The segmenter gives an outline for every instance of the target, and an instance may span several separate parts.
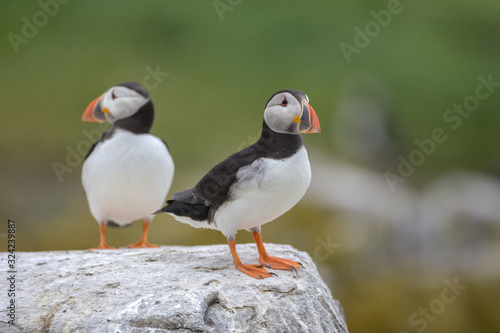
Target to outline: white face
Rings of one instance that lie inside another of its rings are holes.
[[[276,95],[270,100],[266,106],[264,114],[264,119],[269,127],[274,131],[280,133],[286,133],[299,134],[299,130],[300,118],[302,114],[302,106],[300,101],[296,99],[293,95],[287,92],[283,92]],[[308,99],[306,95],[306,100],[308,103]]]
[[[149,98],[146,98],[134,90],[128,88],[123,86],[115,86],[108,90],[101,99],[101,108],[103,111],[107,120],[112,123],[117,120],[129,117],[136,113],[139,109],[149,101]]]

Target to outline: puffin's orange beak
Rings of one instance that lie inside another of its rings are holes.
[[[100,101],[102,97],[103,96],[99,96],[90,103],[85,110],[82,116],[82,121],[97,122],[105,122],[106,120],[103,110],[101,108]]]
[[[320,133],[321,130],[319,120],[313,108],[304,100],[302,109],[303,109],[302,115],[300,119],[299,131],[303,133]]]

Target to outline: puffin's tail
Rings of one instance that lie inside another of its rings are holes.
[[[166,206],[155,212],[152,214],[158,214],[163,212],[178,216],[187,217],[195,221],[206,221],[208,217],[208,212],[210,207],[206,206],[203,204],[190,204],[175,200],[168,200]]]
[[[169,210],[169,204],[174,200],[167,200],[166,203],[166,205],[162,208],[152,213],[152,215],[154,215],[159,214],[164,212],[167,213],[171,212]]]

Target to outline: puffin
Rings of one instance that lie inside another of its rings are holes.
[[[272,221],[292,208],[304,195],[311,181],[311,170],[308,156],[301,133],[320,133],[320,123],[314,110],[309,104],[308,96],[301,91],[289,89],[276,91],[266,102],[262,131],[258,141],[228,157],[210,170],[195,186],[174,194],[162,209],[158,210],[155,214],[166,212],[177,220],[197,228],[207,228],[221,231],[227,239],[234,265],[237,269],[253,278],[263,279],[277,274],[269,272],[266,268],[282,270],[295,270],[303,265],[297,262],[272,256],[267,253],[261,236],[261,225]],[[237,254],[235,236],[238,230],[251,230],[259,255],[259,265],[243,264]]]
[[[150,213],[162,206],[172,183],[174,172],[174,164],[166,143],[150,133],[154,118],[154,107],[146,89],[137,82],[123,82],[112,87],[90,103],[83,113],[82,120],[92,122],[108,122],[113,125],[90,147],[83,165],[81,179],[91,213],[98,223],[100,234],[100,245],[92,249],[115,249],[106,243],[106,226],[121,227],[130,225],[137,220],[143,220],[142,235],[139,241],[127,246],[131,248],[159,247],[147,242],[148,231],[154,216]]]

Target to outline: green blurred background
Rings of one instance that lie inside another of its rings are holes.
[[[350,332],[499,332],[500,267],[499,161],[500,91],[498,87],[454,128],[442,118],[447,110],[475,93],[479,76],[500,82],[500,2],[494,0],[475,2],[462,0],[424,1],[324,1],[221,1],[192,3],[156,1],[73,1],[55,6],[53,2],[2,2],[0,17],[1,34],[0,71],[2,76],[0,136],[0,211],[5,234],[7,217],[17,221],[18,251],[86,249],[98,245],[98,228],[89,211],[80,181],[81,153],[91,143],[85,133],[96,135],[99,124],[81,123],[81,115],[90,101],[118,82],[132,80],[147,84],[157,112],[152,133],[168,141],[177,170],[170,194],[193,185],[209,168],[232,153],[254,142],[259,135],[265,102],[275,90],[290,88],[305,91],[321,122],[322,134],[304,136],[313,168],[313,181],[307,195],[293,210],[263,228],[264,242],[288,243],[312,256],[334,296],[342,302]],[[163,214],[154,220],[149,241],[164,245],[193,245],[226,243],[220,232],[190,228]],[[385,177],[387,171],[397,174],[401,158],[418,157],[416,140],[425,141],[437,127],[447,135],[444,143],[437,143],[416,169],[391,191]],[[108,230],[109,245],[124,246],[139,239],[141,227],[139,222],[128,228]],[[449,304],[442,301],[442,291],[454,280],[467,287]],[[341,48],[342,42],[355,46],[362,46],[347,59]],[[252,242],[250,234],[242,230],[237,237],[238,243]],[[357,37],[356,26],[364,31],[368,23],[369,37]],[[156,70],[161,72],[156,81],[147,75]],[[398,9],[388,19],[388,5]],[[428,318],[418,311],[430,306]],[[376,23],[374,16],[383,17],[383,25]],[[66,167],[56,175],[54,165]],[[38,24],[35,31],[26,22]]]

